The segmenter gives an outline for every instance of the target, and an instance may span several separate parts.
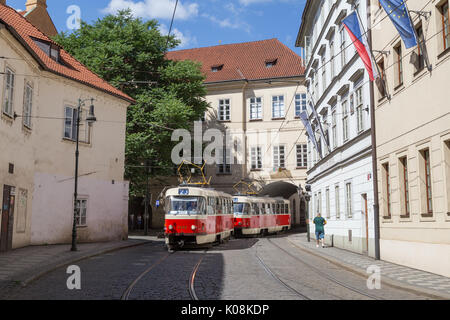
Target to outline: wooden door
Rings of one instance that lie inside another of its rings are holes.
[[[0,239],[0,252],[4,252],[10,250],[12,246],[13,218],[15,201],[15,188],[10,186],[5,185],[3,189],[2,216],[1,222]]]

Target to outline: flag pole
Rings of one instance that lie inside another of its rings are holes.
[[[381,72],[372,49],[372,44],[367,35],[368,30],[367,32],[365,29],[360,16],[358,10],[355,10],[359,21],[365,37],[366,37],[367,45],[368,43],[370,53],[372,57],[374,63],[377,69],[378,75],[380,77],[386,97],[390,102],[391,98],[391,97],[387,89],[387,87],[383,77],[382,76]],[[370,10],[370,8],[366,8],[369,10]]]
[[[331,152],[331,148],[329,144],[329,141],[326,139],[324,131],[321,123],[317,113],[316,106],[313,96],[310,93],[311,105],[314,115],[318,122],[322,137],[323,138],[329,152],[330,154]],[[316,75],[317,77],[317,72]],[[322,157],[323,159],[323,154]]]
[[[428,71],[431,72],[432,70],[432,66],[430,63],[428,55],[426,50],[425,49],[425,42],[422,42],[418,35],[416,28],[415,28],[413,20],[411,16],[410,11],[406,2],[407,1],[404,1],[405,7],[411,22],[415,35],[418,45],[424,56],[424,59],[427,66]]]

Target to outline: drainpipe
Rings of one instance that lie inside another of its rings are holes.
[[[373,185],[374,195],[374,220],[375,254],[375,259],[380,261],[380,225],[379,208],[378,185],[377,155],[376,132],[375,109],[375,104],[374,83],[372,80],[370,83],[370,100],[371,126],[372,148]],[[371,1],[369,0],[367,1],[368,19],[368,34],[370,50],[372,51],[372,43],[371,18],[371,10],[370,6]]]
[[[242,178],[244,180],[246,179],[248,174],[247,167],[247,161],[248,149],[247,151],[248,145],[247,147],[248,142],[246,134],[247,128],[247,115],[246,94],[246,90],[248,86],[248,82],[249,83],[247,79],[242,79],[244,80],[244,84],[242,90],[243,115],[242,125],[243,135],[243,155]]]

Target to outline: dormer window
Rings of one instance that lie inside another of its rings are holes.
[[[222,70],[224,65],[223,64],[221,65],[215,65],[211,67],[211,71],[214,72],[218,72]]]
[[[276,65],[277,64],[277,60],[279,59],[269,59],[265,61],[266,68],[270,68]]]
[[[60,49],[58,46],[47,41],[35,38],[32,38],[35,44],[46,54],[53,60],[59,63],[61,63],[60,53]]]

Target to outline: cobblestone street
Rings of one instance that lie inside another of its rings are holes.
[[[10,290],[6,299],[70,300],[74,299],[87,300],[112,299],[149,300],[334,300],[431,299],[430,295],[395,288],[383,283],[381,290],[368,290],[366,277],[343,268],[307,251],[295,244],[299,236],[294,234],[261,238],[235,239],[207,250],[183,250],[171,254],[167,252],[163,240],[154,240],[147,244],[98,255],[75,263],[81,270],[81,290],[69,290],[66,283],[69,276],[66,272],[66,267],[59,268],[22,287],[18,285]]]

